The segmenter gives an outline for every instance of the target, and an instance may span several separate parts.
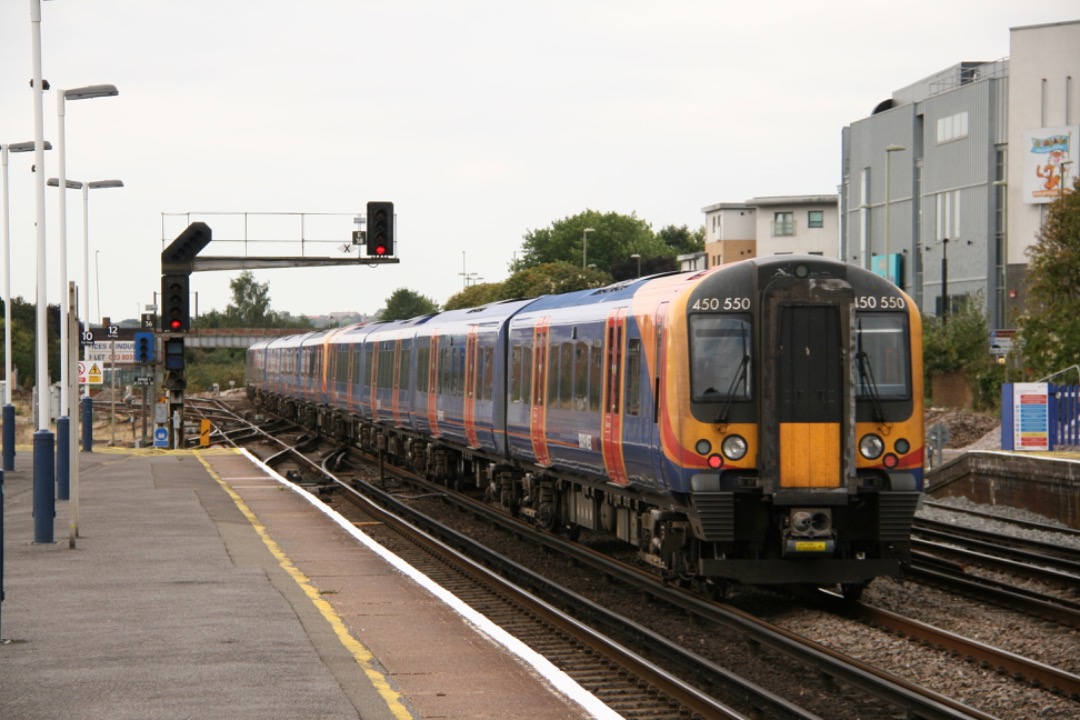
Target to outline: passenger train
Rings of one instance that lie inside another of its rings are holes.
[[[722,593],[731,583],[837,585],[854,597],[876,576],[897,576],[910,558],[910,527],[922,489],[924,448],[921,318],[911,298],[887,280],[862,268],[818,256],[783,255],[742,261],[698,272],[663,274],[570,293],[507,301],[391,322],[375,322],[263,341],[248,350],[248,394],[261,407],[449,485],[482,492],[491,502],[550,531],[604,533],[634,545],[645,562],[713,593]]]

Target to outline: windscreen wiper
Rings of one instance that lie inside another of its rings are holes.
[[[746,376],[746,370],[750,361],[750,357],[747,353],[743,358],[728,389],[724,402],[720,409],[716,418],[715,422],[720,423],[727,423],[727,414],[730,409],[734,396],[735,389],[738,385]]]
[[[864,351],[859,350],[857,357],[860,377],[863,381],[874,412],[874,417],[877,422],[884,422],[885,418],[883,408],[875,379],[874,378],[868,354]]]

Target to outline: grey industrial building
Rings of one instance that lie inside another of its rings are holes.
[[[1049,203],[1072,185],[1079,168],[1073,163],[1080,134],[1080,98],[1076,80],[1080,74],[1080,20],[1010,29],[1010,57],[992,61],[962,62],[892,93],[867,116],[842,130],[843,175],[840,193],[840,258],[888,276],[909,293],[926,313],[941,315],[947,305],[954,310],[961,298],[981,297],[991,328],[1010,328],[1023,305],[1026,249],[1035,243]]]

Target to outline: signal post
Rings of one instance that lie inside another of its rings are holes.
[[[190,300],[190,277],[193,271],[266,268],[307,267],[352,264],[378,265],[400,263],[395,254],[395,217],[393,201],[373,201],[367,203],[367,231],[353,232],[352,245],[366,244],[366,256],[350,259],[304,257],[267,257],[263,258],[214,256],[201,258],[196,257],[212,240],[212,229],[203,222],[193,222],[161,252],[161,358],[164,376],[163,385],[167,392],[168,418],[156,417],[154,423],[166,426],[170,432],[169,448],[179,449],[184,447],[183,405],[186,386],[184,348],[184,337],[191,329]],[[155,432],[155,441],[165,428],[159,426]]]

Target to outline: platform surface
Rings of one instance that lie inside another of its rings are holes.
[[[526,717],[542,720],[613,716],[568,679],[535,665],[442,599],[377,552],[357,542],[354,529],[330,517],[320,503],[289,488],[248,457],[231,451],[173,452],[151,450],[80,453],[78,491],[57,502],[53,544],[34,544],[32,452],[27,448],[4,478],[4,600],[0,613],[0,718],[102,720],[227,717],[233,720],[337,718],[389,719]],[[72,509],[78,508],[78,533],[72,544]]]

